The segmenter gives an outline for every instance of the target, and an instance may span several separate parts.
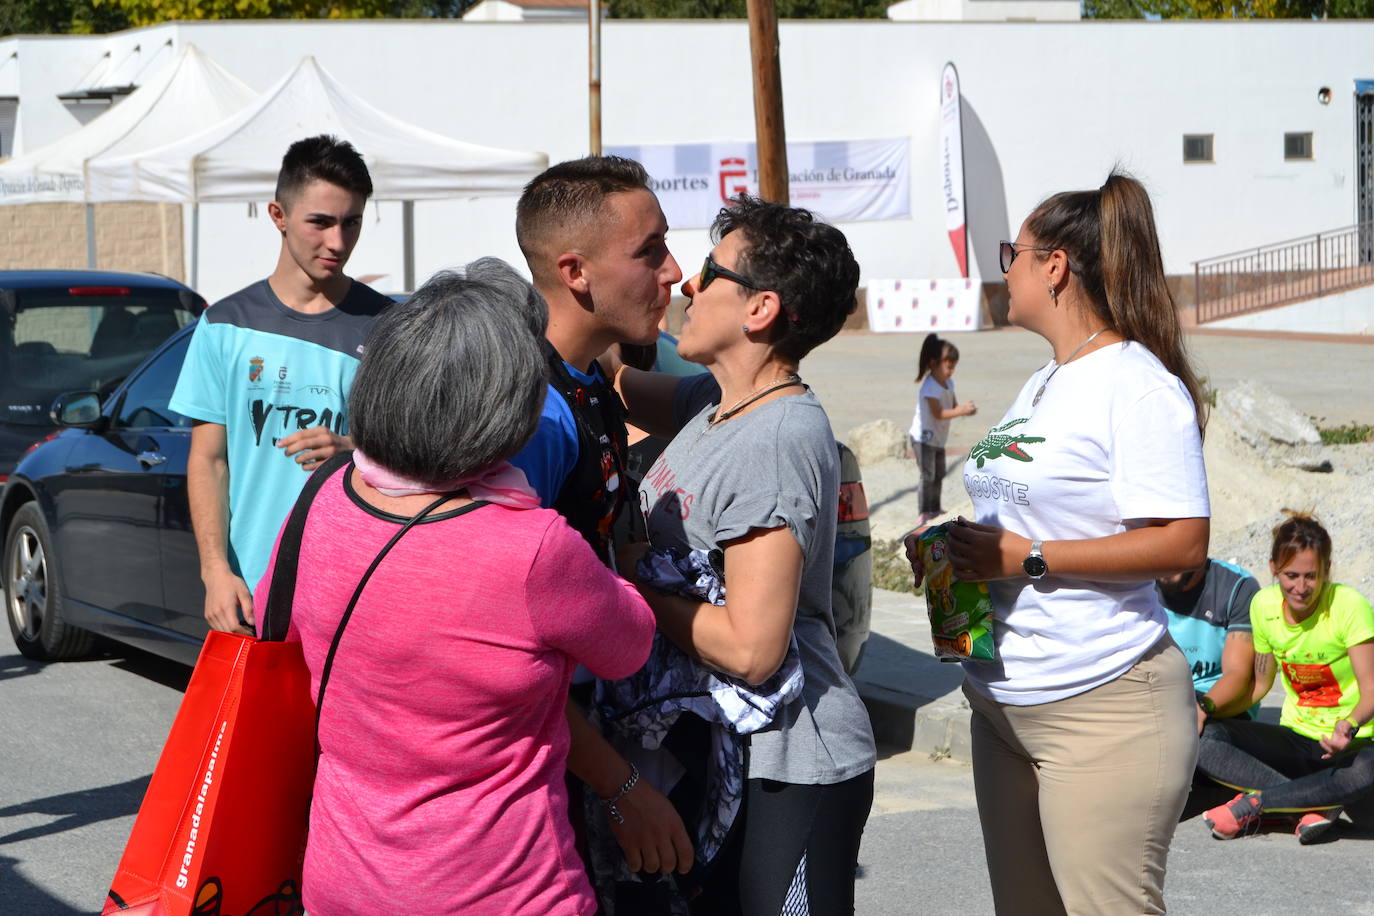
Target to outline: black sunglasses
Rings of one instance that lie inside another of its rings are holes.
[[[1026,245],[1003,240],[999,242],[999,258],[1001,270],[1004,274],[1008,272],[1018,253],[1018,248],[1040,251],[1052,251],[1057,249]]]
[[[1032,246],[1003,240],[999,242],[999,260],[1002,273],[1007,274],[1018,253],[1018,249],[1051,252],[1062,249],[1046,247]],[[1068,265],[1070,272],[1079,272],[1077,265],[1069,259]]]
[[[697,291],[703,291],[719,276],[733,281],[749,289],[756,290],[761,290],[765,288],[741,275],[718,265],[708,253],[701,269],[696,286]]]

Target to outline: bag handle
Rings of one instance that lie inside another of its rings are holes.
[[[309,508],[319,490],[334,472],[351,461],[351,452],[343,452],[332,457],[313,472],[296,500],[279,542],[267,601],[259,628],[260,639],[267,641],[284,641],[289,629],[296,585],[300,549]]]
[[[318,752],[319,745],[318,741],[319,725],[325,691],[329,680],[336,654],[344,632],[366,584],[385,556],[408,531],[441,505],[459,495],[455,492],[442,495],[406,522],[390,539],[379,552],[361,578],[341,618],[331,642],[321,674],[318,694],[316,700],[316,747]],[[474,507],[485,504],[476,500]]]
[[[340,468],[351,463],[351,452],[344,452],[331,458],[313,472],[294,505],[280,539],[260,631],[264,641],[284,641],[289,628],[296,587],[301,543],[310,506],[325,482]],[[456,492],[442,495],[406,522],[381,549],[359,581],[334,633],[321,675],[316,704],[316,751],[321,710],[326,688],[343,634],[366,584],[385,556],[407,532],[441,505],[457,496]],[[475,501],[472,508],[485,505],[485,501]]]

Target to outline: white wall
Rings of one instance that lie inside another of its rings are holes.
[[[1374,22],[1169,22],[977,23],[784,21],[780,28],[787,130],[795,141],[912,135],[912,220],[844,224],[867,277],[940,277],[958,273],[944,230],[937,155],[939,75],[947,59],[957,63],[964,92],[966,165],[973,270],[996,278],[995,247],[1038,201],[1057,190],[1098,186],[1117,162],[1144,180],[1153,194],[1168,271],[1191,274],[1193,260],[1354,222],[1353,79],[1374,77]],[[399,117],[469,142],[545,151],[555,161],[584,154],[587,147],[585,23],[351,22],[225,22],[166,25],[109,36],[0,40],[0,63],[15,43],[22,49],[22,139],[26,148],[75,127],[53,96],[76,81],[96,48],[192,42],[255,88],[266,88],[308,52],[360,96]],[[753,139],[753,117],[747,30],[745,21],[607,22],[603,34],[603,140],[608,145]],[[417,205],[417,276],[488,253],[518,260],[512,229],[513,199]],[[243,205],[216,205],[202,210],[201,290],[214,299],[269,271],[276,242],[263,214],[249,221]],[[399,206],[382,204],[369,221],[350,268],[353,273],[401,273]],[[709,244],[704,230],[680,230],[670,240],[681,264],[699,263]],[[1215,164],[1183,165],[1182,134],[1215,134]],[[1294,130],[1314,131],[1315,161],[1284,163],[1281,135]],[[1316,102],[1323,85],[1333,90],[1329,106]]]
[[[1081,8],[1078,0],[901,0],[887,7],[887,18],[897,21],[1075,21],[1081,19]]]
[[[1270,309],[1206,323],[1205,328],[1227,328],[1257,330],[1290,331],[1304,333],[1367,334],[1374,333],[1374,287],[1365,287],[1283,307]]]

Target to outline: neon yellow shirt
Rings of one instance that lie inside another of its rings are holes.
[[[1282,595],[1278,584],[1263,589],[1254,596],[1250,610],[1256,654],[1274,654],[1286,694],[1280,724],[1317,741],[1331,735],[1337,721],[1349,715],[1359,701],[1359,691],[1348,653],[1348,647],[1374,638],[1374,613],[1368,600],[1348,586],[1334,584],[1326,588],[1318,608],[1298,626],[1290,626],[1284,618]],[[1359,733],[1359,737],[1374,737],[1374,723],[1366,723]]]

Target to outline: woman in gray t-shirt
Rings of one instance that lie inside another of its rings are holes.
[[[778,670],[794,635],[805,681],[802,695],[783,709],[771,725],[752,735],[746,791],[735,844],[722,852],[703,895],[693,902],[694,912],[730,912],[774,916],[785,909],[821,916],[852,913],[857,853],[872,799],[875,748],[867,713],[838,656],[830,602],[839,477],[837,451],[825,411],[797,374],[801,357],[836,334],[854,308],[859,268],[841,231],[814,220],[809,212],[744,197],[719,213],[712,230],[718,242],[699,275],[682,286],[690,300],[679,345],[680,355],[707,367],[721,388],[720,401],[689,419],[645,477],[639,495],[654,548],[723,549],[727,601],[718,607],[645,590],[662,632],[688,654],[712,668],[759,685]]]

